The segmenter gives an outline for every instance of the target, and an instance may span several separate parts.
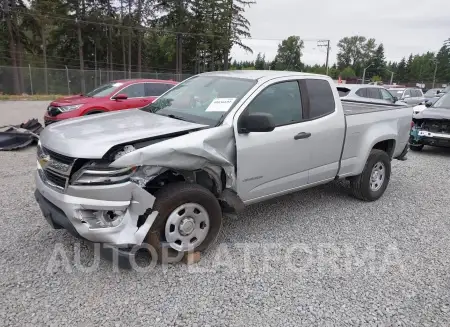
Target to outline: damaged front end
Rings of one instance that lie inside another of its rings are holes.
[[[36,175],[36,197],[47,220],[55,228],[65,228],[73,234],[94,242],[105,243],[118,248],[129,248],[143,243],[158,214],[153,208],[157,191],[168,184],[180,181],[199,184],[210,190],[218,199],[225,209],[240,211],[244,205],[235,192],[235,144],[232,126],[220,126],[171,137],[159,137],[115,146],[100,159],[81,159],[64,156],[38,145],[38,165]]]
[[[140,245],[144,240],[158,212],[149,212],[148,209],[152,207],[155,197],[130,180],[136,169],[135,167],[129,167],[117,169],[110,167],[99,160],[89,160],[73,158],[61,155],[47,149],[38,144],[38,160],[35,180],[37,189],[35,195],[44,215],[52,227],[66,229],[73,234],[93,242],[106,243],[126,248],[130,245]]]
[[[410,132],[410,138],[409,143],[413,146],[421,146],[426,145],[440,147],[450,147],[450,119],[446,119],[441,117],[437,117],[435,118],[429,118],[413,119],[413,125]]]

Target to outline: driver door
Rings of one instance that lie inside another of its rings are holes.
[[[247,203],[256,202],[260,199],[282,194],[293,189],[300,188],[308,183],[308,172],[310,164],[309,138],[310,134],[308,122],[302,122],[303,113],[302,106],[302,100],[298,80],[284,78],[269,82],[261,87],[245,102],[244,107],[235,117],[234,121],[237,155],[237,184],[238,192],[242,200]],[[256,112],[269,113],[273,116],[276,126],[272,132],[253,132],[242,134],[238,133],[239,117],[247,114]]]
[[[132,109],[144,107],[148,102],[146,99],[144,83],[136,83],[125,87],[115,94],[126,94],[128,98],[123,100],[111,100],[113,109],[114,110]]]

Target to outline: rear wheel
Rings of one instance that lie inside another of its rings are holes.
[[[353,195],[358,198],[365,201],[374,201],[380,198],[384,193],[389,183],[391,171],[391,161],[389,155],[384,151],[376,149],[373,149],[370,153],[363,171],[360,175],[353,177],[350,181]]]
[[[190,251],[204,251],[213,243],[219,232],[222,221],[222,212],[218,201],[214,195],[207,189],[197,184],[192,184],[184,183],[176,183],[167,185],[155,194],[156,199],[153,209],[158,211],[158,215],[147,237],[147,242],[157,251],[159,261],[164,261],[164,255],[169,255],[169,261],[175,257],[181,259],[183,253]]]
[[[424,147],[424,145],[422,144],[410,144],[409,146],[412,151],[422,151]]]

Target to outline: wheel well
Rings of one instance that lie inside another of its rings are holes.
[[[92,110],[91,110],[85,113],[84,115],[88,115],[102,113],[106,112],[105,110],[99,109],[94,109]]]
[[[208,171],[202,170],[197,170],[192,172],[188,171],[180,171],[168,170],[163,173],[159,175],[147,183],[145,189],[149,192],[153,194],[158,190],[167,185],[172,183],[179,182],[183,182],[195,183],[200,185],[211,191],[214,195],[219,196],[219,190],[223,190],[224,181],[217,181],[209,175]],[[221,180],[226,173],[222,172]],[[223,185],[216,185],[220,183]]]
[[[373,147],[373,149],[377,149],[385,151],[389,156],[391,158],[392,158],[395,147],[395,140],[391,139],[390,140],[386,140],[376,143]]]

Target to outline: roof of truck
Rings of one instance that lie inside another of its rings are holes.
[[[229,71],[220,71],[208,72],[200,74],[201,75],[220,76],[246,79],[257,80],[264,78],[269,79],[281,77],[298,76],[322,76],[326,77],[325,75],[321,75],[308,73],[287,71],[265,70],[231,70]]]

